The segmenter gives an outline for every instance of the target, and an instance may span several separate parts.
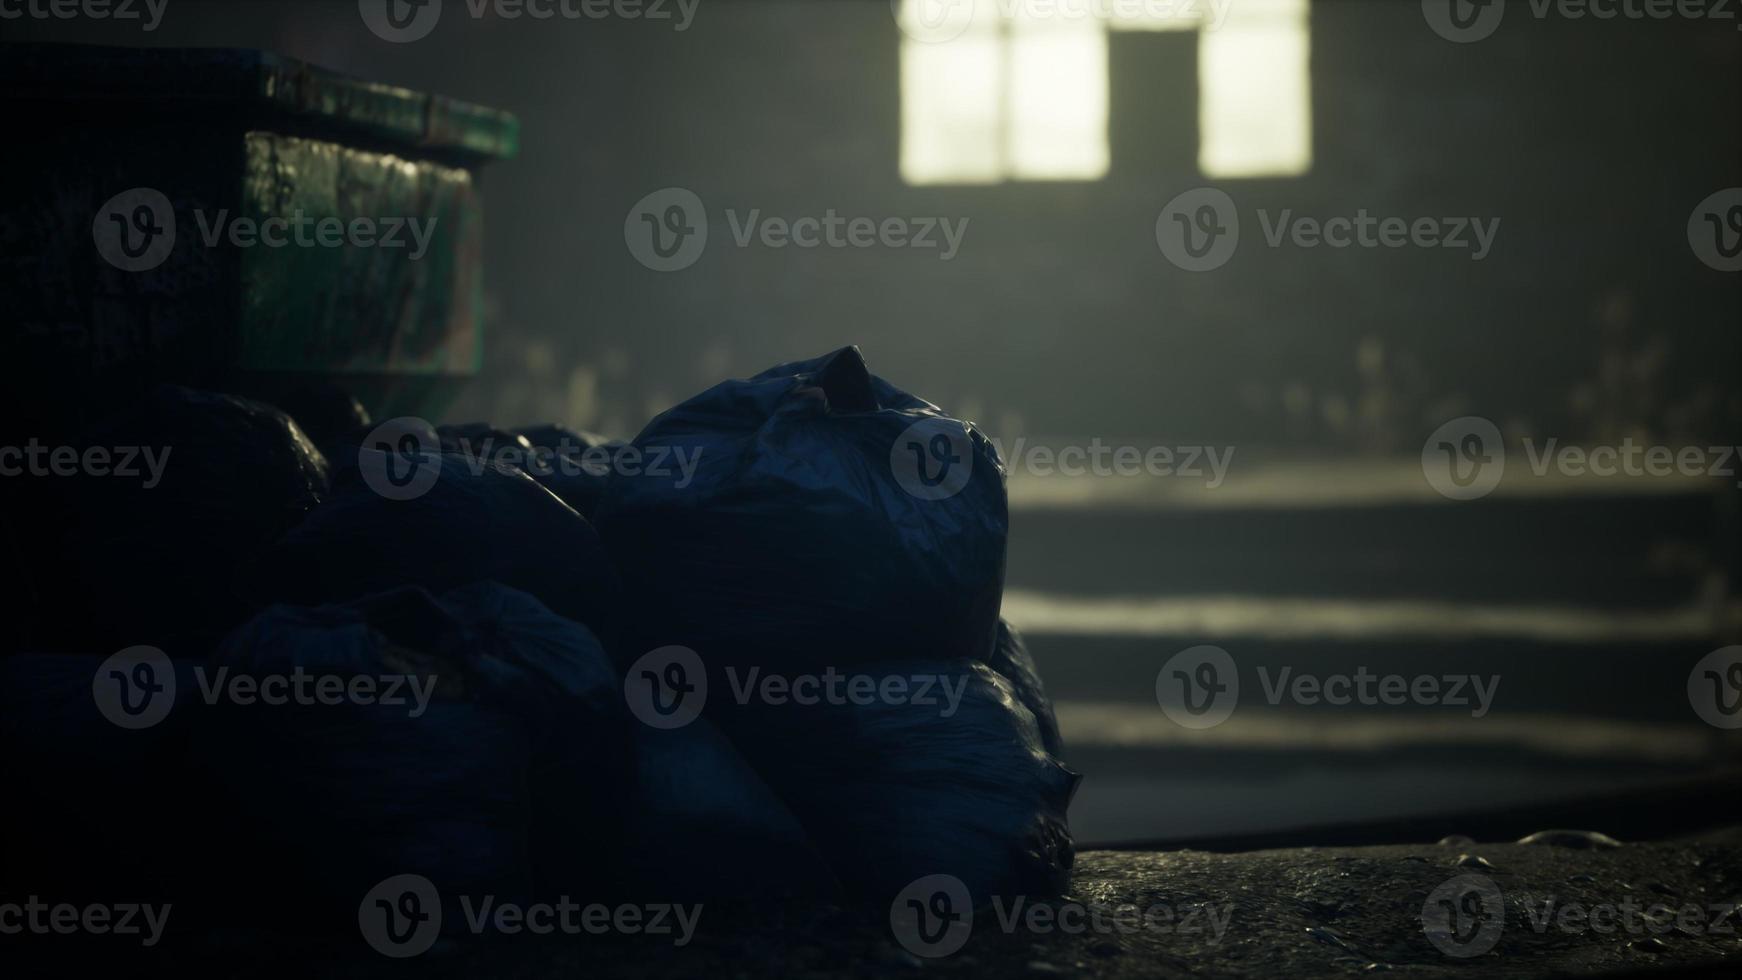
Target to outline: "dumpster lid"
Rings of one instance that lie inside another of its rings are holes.
[[[262,123],[284,117],[356,132],[402,147],[482,159],[506,159],[518,152],[518,120],[510,113],[441,96],[358,79],[268,51],[226,48],[129,48],[66,44],[0,44],[0,102],[44,102],[198,104],[228,108],[251,125],[256,114]]]

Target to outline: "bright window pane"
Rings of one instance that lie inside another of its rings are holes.
[[[1018,27],[1011,36],[1009,159],[1011,175],[1025,179],[1098,179],[1108,170],[1107,119],[1107,42],[1099,23],[1081,19],[1066,26],[1057,25],[1041,28]]]
[[[1200,34],[1200,169],[1210,177],[1297,176],[1311,166],[1310,39],[1306,0],[1246,0],[1231,5],[1221,28]]]
[[[901,173],[912,184],[987,183],[1010,179],[1098,179],[1109,170],[1107,30],[1195,30],[1199,31],[1200,169],[1213,178],[1297,176],[1311,167],[1310,0],[1151,0],[1109,4],[1055,0],[1032,4],[1016,0],[901,0],[900,15],[906,36],[901,47],[902,122]]]
[[[994,182],[1002,178],[999,80],[1002,75],[999,37],[977,33],[934,45],[907,40],[901,48],[902,120],[900,166],[903,179],[913,184]]]

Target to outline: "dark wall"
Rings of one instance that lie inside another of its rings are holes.
[[[630,432],[653,411],[719,378],[853,342],[863,345],[874,368],[906,387],[999,427],[1033,433],[1413,451],[1449,415],[1475,411],[1539,436],[1608,438],[1636,428],[1665,438],[1728,439],[1741,427],[1738,279],[1699,264],[1683,231],[1693,206],[1713,191],[1742,184],[1739,41],[1733,24],[1538,21],[1520,11],[1483,43],[1452,45],[1426,28],[1418,3],[1317,0],[1312,15],[1315,167],[1303,179],[1214,182],[1235,196],[1249,225],[1237,259],[1215,273],[1188,274],[1167,263],[1153,240],[1156,212],[1177,193],[1209,182],[1195,171],[1195,46],[1185,34],[1116,34],[1111,49],[1113,171],[1105,181],[957,188],[908,188],[898,176],[898,33],[886,2],[702,1],[687,32],[651,22],[476,21],[451,12],[427,40],[392,46],[365,30],[354,3],[171,3],[163,26],[148,35],[120,25],[7,22],[6,36],[132,44],[265,46],[347,72],[508,108],[524,121],[523,155],[487,173],[487,276],[492,300],[486,371],[453,412],[508,423],[550,418]],[[1323,217],[1354,214],[1501,218],[1495,250],[1484,262],[1443,250],[1266,249],[1251,217],[1257,207]],[[971,221],[960,254],[944,263],[933,250],[731,248],[725,208],[779,215],[943,216]],[[690,269],[662,275],[639,266],[623,244],[624,215],[644,193],[674,184],[692,189],[706,202],[713,227],[708,252]]]

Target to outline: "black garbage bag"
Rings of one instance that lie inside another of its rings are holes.
[[[637,782],[625,836],[606,852],[616,864],[622,897],[642,901],[714,901],[738,899],[838,899],[839,885],[800,823],[718,729],[700,717],[681,727],[664,730],[636,724]]]
[[[442,452],[458,454],[484,459],[496,459],[518,467],[519,461],[532,445],[516,434],[495,428],[487,422],[438,425],[435,429]]]
[[[596,516],[602,537],[630,592],[641,649],[676,643],[699,651],[712,662],[803,667],[825,649],[835,665],[899,658],[987,657],[994,641],[1003,580],[1008,517],[1002,466],[995,449],[975,428],[869,374],[856,347],[774,368],[751,379],[724,382],[655,418],[631,444],[643,466],[634,476],[613,472]]]
[[[557,424],[548,424],[507,431],[480,422],[435,427],[441,450],[519,468],[582,515],[591,518],[603,493],[608,476],[627,444],[590,433],[582,433]]]
[[[82,438],[76,475],[31,477],[25,481],[42,506],[33,510],[30,576],[36,608],[29,642],[43,650],[108,651],[144,643],[160,647],[173,656],[201,656],[255,609],[237,589],[238,570],[312,511],[329,491],[329,463],[288,416],[266,405],[228,395],[161,385],[131,409],[96,427]],[[100,453],[104,475],[84,466]]]
[[[838,683],[839,696],[809,705],[749,698],[742,709],[726,714],[728,735],[797,816],[853,898],[886,903],[910,882],[930,874],[953,874],[977,897],[1057,894],[1066,887],[1074,853],[1066,812],[1081,776],[1047,755],[1033,714],[1020,703],[1011,684],[982,663],[960,659],[945,661],[905,661],[867,665],[862,672],[881,684],[900,677],[906,686],[900,697],[854,696],[850,677]],[[725,696],[709,677],[709,704]]]
[[[261,557],[250,575],[252,589],[264,599],[307,605],[347,600],[405,585],[418,585],[438,592],[476,581],[496,581],[535,596],[552,610],[607,635],[618,604],[619,582],[591,524],[516,467],[460,455],[428,453],[409,456],[361,448],[336,462],[332,497]],[[384,481],[384,473],[415,473],[401,486]]]
[[[304,678],[304,696],[279,705],[218,695],[198,744],[203,763],[232,799],[224,821],[250,843],[247,875],[268,902],[334,899],[325,906],[355,917],[356,900],[377,882],[400,873],[424,875],[449,899],[459,894],[513,897],[591,894],[610,885],[597,855],[611,848],[624,830],[624,800],[633,796],[634,737],[617,674],[595,638],[583,626],[553,614],[533,597],[484,581],[434,596],[419,588],[402,589],[346,604],[315,607],[273,606],[226,639],[207,685],[230,692],[241,674],[266,693],[265,677]],[[342,679],[346,692],[336,697],[313,697],[337,684]]]
[[[532,447],[529,464],[523,467],[532,477],[583,515],[592,518],[604,493],[610,473],[620,468],[619,459],[626,459],[627,443],[593,433],[576,431],[557,424],[548,424],[513,430],[515,435],[527,441]]]
[[[1053,708],[1032,658],[1019,632],[1007,622],[1000,619],[996,644],[987,664],[1010,684],[1017,699],[1034,717],[1043,745],[1048,753],[1059,758],[1063,757],[1063,742]]]
[[[324,454],[331,456],[352,450],[362,445],[374,425],[369,412],[351,392],[332,381],[317,380],[300,383],[270,395],[268,401],[290,416]]]
[[[516,428],[512,431],[515,436],[525,439],[532,447],[561,448],[570,452],[575,448],[583,449],[614,442],[601,434],[573,429],[558,422]]]

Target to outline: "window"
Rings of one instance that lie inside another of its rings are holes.
[[[1200,170],[1211,177],[1291,176],[1306,172],[1311,162],[1308,0],[1241,0],[1235,3],[1186,0],[901,0],[901,173],[912,184],[966,184],[1021,180],[1090,180],[1104,177],[1108,168],[1107,31],[1192,30],[1198,33],[1200,86]]]

